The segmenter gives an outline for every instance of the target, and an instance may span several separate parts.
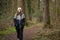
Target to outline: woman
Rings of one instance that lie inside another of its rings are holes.
[[[25,23],[25,16],[23,12],[22,11],[21,7],[20,6],[17,10],[17,12],[14,16],[14,24],[16,28],[17,34],[17,36],[18,40],[23,40],[23,31]]]

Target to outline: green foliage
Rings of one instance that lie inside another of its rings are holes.
[[[10,34],[16,31],[14,27],[10,27],[10,28],[6,30],[0,31],[0,35],[5,35]]]
[[[33,14],[32,13],[32,18],[36,18],[38,22],[42,22],[43,18],[43,14],[41,9],[37,11]]]
[[[1,3],[0,10],[0,30],[5,30],[9,28],[10,26],[11,28],[11,24],[13,27],[13,14],[15,14],[16,9],[17,5],[16,2],[18,1],[15,0],[15,2],[14,4],[14,0],[5,0],[3,1],[1,0],[0,3],[1,1],[0,5]]]
[[[37,17],[38,18],[42,16],[42,11],[38,11],[40,10],[37,11],[33,14],[32,15],[33,17]]]
[[[27,4],[27,7],[29,11],[30,14],[31,12],[31,0],[26,0]]]

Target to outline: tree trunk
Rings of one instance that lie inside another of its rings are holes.
[[[31,21],[32,20],[31,9],[31,0],[27,0],[27,4],[28,12],[29,20]]]
[[[40,0],[38,0],[38,9],[40,9]]]
[[[44,11],[43,16],[44,27],[50,27],[50,18],[49,7],[49,0],[43,0],[43,13]]]
[[[22,9],[25,14],[25,0],[21,0],[22,4]]]

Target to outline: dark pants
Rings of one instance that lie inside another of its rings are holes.
[[[18,28],[16,27],[17,34],[17,38],[20,40],[23,40],[23,28]]]

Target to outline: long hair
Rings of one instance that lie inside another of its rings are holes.
[[[17,15],[21,14],[22,12],[22,8],[20,7],[18,7],[17,11]]]
[[[22,8],[20,7],[18,7],[16,14],[16,19],[18,15],[22,16],[23,12],[22,13]],[[19,13],[19,11],[20,11],[20,12]]]

